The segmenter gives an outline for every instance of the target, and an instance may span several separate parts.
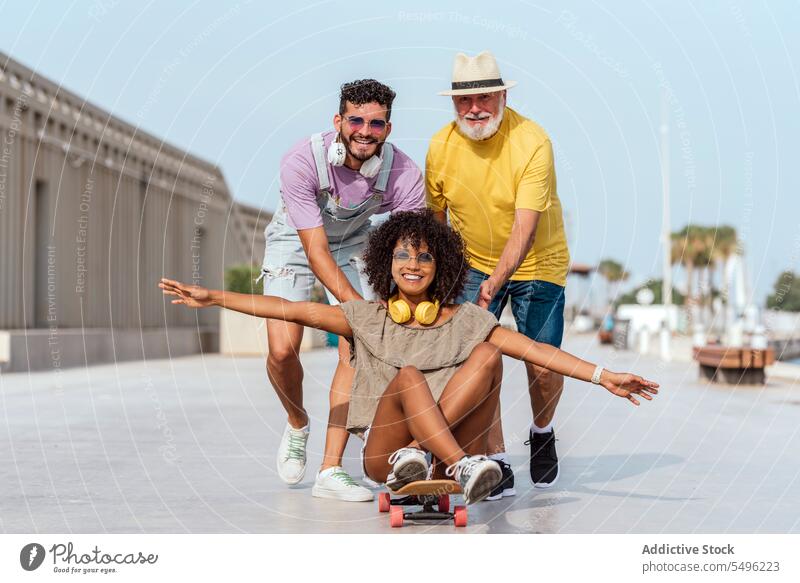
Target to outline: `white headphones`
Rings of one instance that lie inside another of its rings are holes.
[[[333,167],[338,167],[344,165],[346,154],[346,149],[344,145],[340,140],[340,136],[338,132],[336,137],[329,147],[327,153],[327,160]],[[382,164],[382,158],[376,155],[363,162],[359,170],[360,174],[366,178],[372,178],[378,174]]]

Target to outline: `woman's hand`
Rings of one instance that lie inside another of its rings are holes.
[[[214,304],[209,290],[203,287],[195,285],[187,285],[177,281],[162,278],[158,285],[163,291],[164,295],[176,296],[178,298],[171,301],[172,304],[182,304],[188,307],[197,308],[207,307]]]
[[[607,390],[613,394],[629,400],[633,405],[637,406],[641,403],[636,399],[634,395],[638,395],[648,400],[652,400],[652,395],[657,395],[659,384],[630,373],[616,373],[604,370],[601,376],[600,384]]]

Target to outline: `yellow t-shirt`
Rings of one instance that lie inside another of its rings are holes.
[[[432,137],[426,161],[427,206],[437,211],[449,210],[451,224],[465,240],[470,266],[489,275],[494,271],[512,230],[516,209],[530,209],[541,213],[533,246],[511,279],[516,280],[542,280],[565,286],[570,259],[564,229],[561,204],[557,194],[552,145],[546,132],[537,124],[506,107],[500,128],[493,137],[483,141],[474,141],[462,135],[453,121]]]

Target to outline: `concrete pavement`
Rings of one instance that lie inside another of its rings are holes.
[[[0,532],[38,532],[270,532],[390,532],[388,516],[377,513],[377,503],[346,503],[311,498],[310,490],[321,456],[327,412],[327,393],[336,358],[334,350],[319,350],[301,355],[306,369],[306,405],[312,417],[309,470],[301,486],[289,489],[276,476],[274,454],[286,418],[269,385],[261,359],[224,357],[216,354],[48,372],[1,374],[0,382]],[[525,441],[530,418],[523,365],[506,358],[502,398],[507,447],[516,470],[517,497],[470,506],[470,528],[457,530],[449,525],[410,526],[401,532],[467,532],[620,533],[800,532],[800,422],[800,398],[797,381],[774,379],[765,388],[712,386],[698,380],[694,364],[670,363],[597,345],[593,336],[570,336],[563,348],[615,370],[629,370],[660,381],[663,394],[638,408],[591,385],[569,379],[555,420],[562,477],[551,490],[533,490],[529,481]],[[351,438],[344,465],[355,478],[360,477],[357,439]]]

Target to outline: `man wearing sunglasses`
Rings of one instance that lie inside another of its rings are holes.
[[[373,214],[425,208],[425,197],[421,171],[409,157],[386,141],[391,131],[390,118],[395,92],[372,78],[344,84],[341,88],[339,110],[333,119],[333,131],[316,134],[297,143],[282,158],[280,172],[281,204],[265,232],[267,241],[263,267],[264,293],[294,301],[309,301],[314,280],[322,283],[332,304],[362,298],[368,291],[360,273],[360,259]],[[305,475],[309,418],[303,406],[303,371],[298,355],[303,334],[302,325],[268,319],[268,376],[288,416],[277,456],[278,475],[288,484],[298,484]],[[346,341],[339,339],[339,359],[330,394],[330,411],[323,462],[312,490],[314,496],[350,501],[372,501],[372,492],[356,483],[340,466],[348,435],[345,429],[353,371],[349,364],[349,350]]]
[[[561,205],[558,197],[552,147],[549,137],[539,125],[505,106],[507,89],[515,85],[513,81],[504,82],[494,57],[488,51],[472,57],[459,53],[455,59],[451,89],[439,94],[452,96],[456,119],[444,127],[431,140],[426,162],[426,181],[429,205],[441,221],[447,221],[447,212],[453,226],[464,238],[471,267],[462,300],[469,300],[492,311],[498,318],[509,300],[519,332],[537,341],[560,347],[563,331],[564,291],[570,258],[564,231]],[[526,364],[533,419],[530,430],[530,474],[535,488],[549,488],[558,478],[558,461],[552,422],[563,386],[563,376]],[[508,464],[498,416],[490,434],[490,448],[503,470],[503,481],[488,499],[514,495],[513,474]]]

